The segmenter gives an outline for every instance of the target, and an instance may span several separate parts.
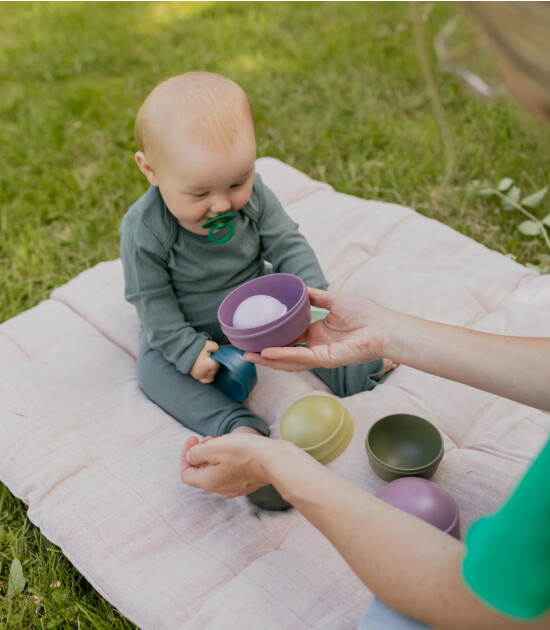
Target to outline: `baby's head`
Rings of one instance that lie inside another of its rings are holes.
[[[171,78],[158,85],[148,96],[138,112],[135,129],[140,150],[135,155],[137,164],[150,183],[158,187],[168,208],[182,226],[196,233],[205,233],[201,226],[205,221],[225,212],[237,212],[248,202],[252,189],[256,151],[253,117],[249,100],[243,89],[226,77],[209,72],[191,72]]]
[[[215,148],[236,142],[243,125],[253,126],[252,110],[246,93],[236,83],[225,77],[211,72],[189,72],[166,80],[153,89],[140,108],[136,119],[135,130],[136,138],[142,152],[152,161],[160,165],[163,159],[171,158],[175,149],[183,142],[201,144]]]

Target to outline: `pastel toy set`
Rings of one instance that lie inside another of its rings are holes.
[[[259,508],[246,497],[227,500],[184,485],[179,480],[179,461],[183,444],[193,434],[148,399],[139,388],[136,372],[140,327],[135,308],[125,301],[121,262],[115,259],[90,268],[54,291],[47,300],[0,325],[0,480],[28,506],[28,517],[99,593],[142,630],[237,630],[255,628],[274,630],[338,630],[355,627],[373,597],[329,542],[295,509],[272,511]],[[296,402],[312,397],[332,398],[348,411],[354,432],[347,447],[325,466],[371,494],[390,490],[422,480],[419,493],[436,487],[449,495],[459,508],[461,532],[466,533],[472,521],[499,508],[549,437],[549,414],[401,365],[376,389],[338,400],[311,371],[286,373],[255,365],[257,381],[242,403],[264,419],[277,440],[283,416]],[[331,289],[368,297],[388,307],[420,317],[494,333],[550,338],[550,276],[537,273],[404,206],[342,194],[275,159],[261,158],[256,168],[316,252]],[[412,475],[385,482],[373,469],[364,447],[368,432],[381,419],[398,413],[423,418],[435,426],[443,441],[444,454],[430,480]],[[452,534],[452,503],[445,501],[449,517],[431,523]],[[231,230],[222,226],[212,234],[221,239]],[[429,511],[415,513],[427,520]]]
[[[365,442],[366,452],[373,471],[384,481],[397,481],[378,492],[379,497],[400,508],[446,530],[458,537],[459,533],[458,508],[449,494],[426,480],[434,475],[444,454],[443,437],[437,428],[427,420],[411,414],[394,414],[376,421],[369,430]],[[277,331],[277,339],[288,339],[290,343],[300,337],[312,320],[307,293],[300,279],[289,274],[272,274],[251,281],[240,286],[227,297],[220,307],[218,315],[224,331],[235,345],[244,349],[253,337],[257,351],[274,344],[273,330]],[[279,437],[292,442],[323,464],[330,462],[343,453],[351,441],[354,431],[354,424],[347,409],[337,399],[327,396],[309,396],[294,402],[283,415],[279,427]],[[292,506],[284,500],[273,486],[267,486],[247,496],[256,506],[269,510],[287,510]],[[309,312],[310,316],[301,318],[301,328],[296,328],[298,319],[289,319],[286,314],[298,306],[300,311]],[[238,400],[244,400],[241,392],[251,391],[250,384],[237,388]],[[235,365],[237,376],[234,380],[240,382],[244,381]],[[294,328],[285,336],[286,325]],[[212,358],[220,358],[220,353],[214,353]],[[241,338],[235,329],[244,332]],[[399,481],[406,476],[409,480]]]

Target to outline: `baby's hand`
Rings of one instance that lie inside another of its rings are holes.
[[[190,375],[201,383],[206,384],[213,382],[220,365],[218,362],[211,358],[211,354],[219,349],[218,344],[212,341],[207,340],[203,348],[197,357],[190,371]]]

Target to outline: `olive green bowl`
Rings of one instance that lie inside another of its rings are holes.
[[[335,459],[347,448],[353,436],[354,426],[348,411],[337,399],[328,396],[312,395],[301,399],[292,404],[283,415],[279,428],[279,438],[290,441],[311,455],[321,463],[325,464]]]
[[[407,414],[394,414],[383,418],[374,423],[368,432],[365,443],[366,452],[373,471],[382,479],[386,481],[391,481],[400,477],[413,476],[429,479],[434,475],[444,454],[444,445],[442,436],[438,429],[430,422],[418,416]]]

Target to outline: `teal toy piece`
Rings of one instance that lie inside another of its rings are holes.
[[[318,321],[325,319],[329,312],[328,310],[320,307],[311,306],[311,324],[312,324]]]
[[[226,346],[211,354],[211,358],[219,362],[220,366],[217,373],[214,381],[214,385],[229,397],[237,402],[242,402],[247,398],[254,387],[257,383],[257,372],[254,364],[243,359],[243,352],[233,347]]]
[[[235,229],[231,221],[237,215],[234,213],[226,213],[208,220],[201,226],[204,228],[210,228],[208,235],[210,241],[217,244],[221,244],[230,240],[234,233]],[[217,239],[215,233],[225,229],[223,228],[228,228],[228,233]]]

